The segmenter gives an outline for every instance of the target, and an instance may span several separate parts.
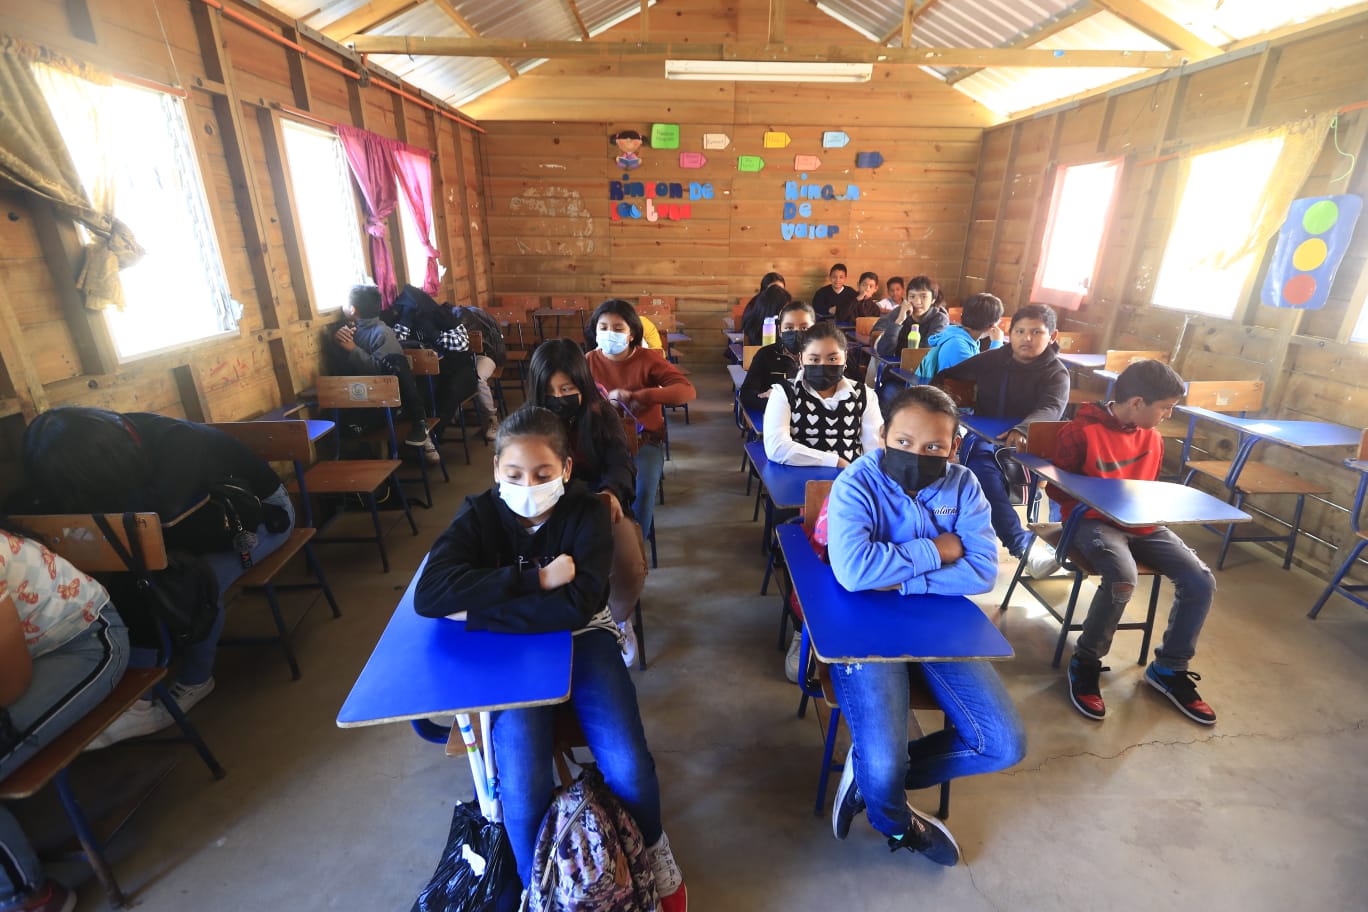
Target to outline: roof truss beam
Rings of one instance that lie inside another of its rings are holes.
[[[909,47],[911,40],[911,32],[916,19],[929,11],[939,0],[904,0],[904,10],[903,15],[898,25],[884,35],[880,43],[886,45],[895,37],[901,36],[902,47]]]
[[[318,30],[327,37],[340,42],[385,22],[410,8],[418,5],[419,0],[373,0]]]
[[[838,62],[951,67],[971,66],[976,67],[999,66],[1056,68],[1091,67],[1168,68],[1182,66],[1184,54],[1177,51],[1054,50],[1003,48],[965,48],[943,47],[888,48],[871,44],[855,46],[738,43],[716,44],[544,40],[358,35],[350,42],[357,52],[426,56],[633,59],[677,59],[727,61]]]
[[[1158,41],[1187,53],[1191,60],[1205,59],[1222,53],[1222,49],[1210,44],[1180,24],[1141,0],[1094,0],[1097,5],[1117,16],[1128,24]]]
[[[1026,35],[1007,46],[1012,48],[1030,47],[1063,31],[1096,14],[1099,10],[1090,4],[1085,2],[1079,8],[1042,28]],[[983,68],[964,68],[949,75],[945,81],[947,85],[951,85],[980,71]]]
[[[582,39],[586,41],[590,39],[590,33],[576,4],[575,0],[562,0],[562,3],[568,13],[573,19],[581,35]]]
[[[431,0],[435,5],[457,26],[473,38],[483,37],[464,16],[447,0]],[[495,61],[506,71],[511,78],[516,79],[519,75],[518,71],[506,57],[495,57]]]

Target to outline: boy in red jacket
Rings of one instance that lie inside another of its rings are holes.
[[[1215,592],[1214,576],[1192,550],[1167,527],[1117,527],[1090,510],[1079,526],[1075,544],[1102,578],[1087,614],[1068,669],[1071,703],[1086,717],[1100,721],[1106,715],[1098,678],[1117,626],[1137,584],[1137,561],[1154,568],[1172,581],[1175,594],[1167,628],[1153,661],[1145,670],[1145,681],[1165,695],[1189,718],[1206,725],[1215,724],[1215,712],[1200,698],[1194,683],[1201,677],[1187,668]],[[1068,472],[1097,477],[1139,480],[1156,480],[1163,460],[1163,440],[1155,427],[1169,415],[1185,392],[1184,380],[1162,361],[1146,360],[1131,363],[1115,382],[1115,401],[1082,405],[1075,418],[1060,430],[1054,463]],[[1048,492],[1066,516],[1077,501],[1052,488]]]

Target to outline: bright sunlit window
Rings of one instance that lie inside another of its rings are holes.
[[[1092,289],[1104,235],[1121,173],[1122,158],[1098,163],[1058,167],[1042,249],[1030,301],[1076,310]]]
[[[128,226],[146,253],[137,263],[120,271],[126,310],[104,310],[119,358],[130,358],[236,330],[241,308],[231,299],[225,270],[209,213],[206,194],[191,140],[183,100],[172,95],[129,85],[99,86],[37,65],[34,72],[85,187],[97,197],[113,192],[113,215]]]
[[[1364,343],[1368,343],[1368,300],[1361,303],[1359,316],[1351,335],[1351,341]]]
[[[427,267],[428,257],[423,238],[419,233],[415,217],[407,196],[400,187],[396,191],[399,199],[400,221],[404,257],[408,284],[421,288],[424,284]],[[430,226],[432,217],[430,211],[427,215]]]
[[[1155,306],[1228,318],[1235,314],[1241,292],[1258,262],[1263,250],[1249,235],[1260,211],[1262,194],[1272,175],[1283,145],[1283,137],[1276,135],[1193,156],[1154,287],[1152,300]]]
[[[298,226],[316,311],[323,312],[335,309],[345,304],[352,285],[368,281],[356,200],[351,175],[340,140],[331,132],[283,119],[282,131]]]

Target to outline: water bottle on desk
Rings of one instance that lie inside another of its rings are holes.
[[[768,345],[774,344],[777,340],[776,327],[776,318],[772,316],[764,318],[762,332],[762,345]]]
[[[909,330],[906,347],[912,349],[920,348],[921,344],[921,335],[918,323],[913,322]]]

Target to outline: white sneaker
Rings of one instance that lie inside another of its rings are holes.
[[[169,689],[173,698],[182,712],[188,713],[191,708],[206,697],[214,690],[215,680],[211,677],[199,685],[189,685],[179,682],[172,685]]]
[[[663,899],[672,896],[683,888],[683,877],[674,857],[666,834],[662,832],[658,841],[647,849],[658,895]]]
[[[429,465],[439,465],[441,461],[440,455],[433,441],[429,437],[423,445],[423,460]]]
[[[500,421],[496,418],[491,418],[484,433],[486,440],[491,442],[495,440],[497,436]]]
[[[630,668],[636,663],[638,652],[638,644],[635,631],[629,619],[625,621],[617,622],[617,626],[622,635],[621,645],[622,657],[625,665]]]
[[[124,740],[149,735],[173,725],[174,721],[169,711],[157,700],[141,700],[112,723],[86,747],[86,751],[101,749]]]
[[[801,635],[800,631],[794,631],[785,659],[785,676],[790,683],[798,684],[799,679],[799,668],[801,648]]]
[[[1056,559],[1055,549],[1037,539],[1032,544],[1028,552],[1024,574],[1035,579],[1043,579],[1054,575],[1063,569]]]

